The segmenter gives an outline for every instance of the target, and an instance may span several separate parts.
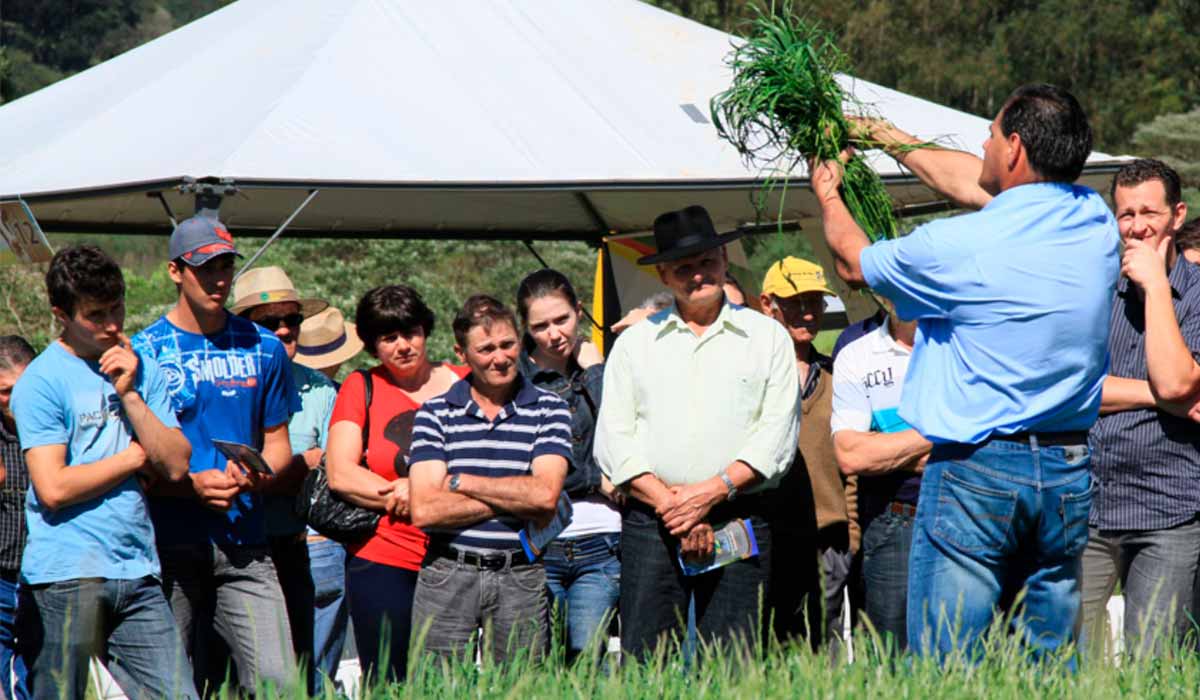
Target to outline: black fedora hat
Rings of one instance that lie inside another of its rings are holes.
[[[664,213],[656,218],[653,228],[656,246],[659,252],[639,258],[636,264],[647,265],[672,261],[692,256],[724,245],[741,237],[744,232],[736,231],[723,234],[718,234],[708,213],[703,206],[693,205],[680,210]]]

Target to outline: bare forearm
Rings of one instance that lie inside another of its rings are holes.
[[[982,168],[982,160],[967,152],[931,147],[895,153],[895,159],[911,170],[925,184],[958,206],[967,209],[978,210],[987,204],[992,197],[977,184]]]
[[[1157,398],[1167,402],[1183,401],[1200,391],[1200,369],[1188,348],[1181,333],[1173,306],[1171,290],[1169,284],[1146,290],[1145,314],[1146,318],[1145,348],[1150,389]]]
[[[1110,376],[1103,381],[1100,413],[1103,415],[1123,411],[1154,408],[1157,403],[1148,381],[1122,377]]]
[[[130,391],[121,397],[122,405],[140,445],[145,452],[148,460],[162,477],[170,481],[176,481],[183,478],[188,472],[191,453],[191,445],[180,430],[168,427],[159,420],[136,391]]]
[[[871,244],[869,239],[851,215],[847,207],[838,194],[826,195],[821,201],[823,228],[826,242],[834,258],[836,273],[851,287],[856,289],[866,287],[860,262],[862,251]]]
[[[526,519],[536,520],[543,518],[554,511],[561,488],[561,483],[557,489],[551,480],[534,475],[505,477],[486,477],[463,474],[459,476],[459,484],[457,492],[487,504],[496,510],[510,513]]]
[[[843,430],[834,435],[835,455],[842,473],[848,475],[879,475],[917,466],[923,458],[931,452],[932,444],[912,429],[895,433],[878,433]]]
[[[488,504],[464,494],[440,490],[423,490],[419,496],[414,494],[411,507],[413,524],[420,528],[445,527],[467,527],[491,518],[497,514],[497,510]]]
[[[342,498],[361,507],[379,511],[385,510],[386,496],[380,494],[388,485],[388,481],[377,474],[356,464],[331,463],[327,461],[327,474],[330,488]]]
[[[656,476],[649,473],[644,473],[633,478],[627,484],[629,494],[634,498],[656,509],[659,504],[670,498],[671,494],[669,487]]]
[[[144,464],[143,458],[128,449],[92,463],[70,466],[64,464],[48,467],[31,467],[31,477],[36,494],[41,503],[52,510],[56,510],[93,499],[106,493],[129,477]]]
[[[971,209],[980,209],[992,198],[977,184],[982,168],[982,160],[970,153],[923,144],[919,139],[887,122],[880,120],[872,123],[871,141],[861,144],[865,147],[880,147],[898,162],[908,168],[926,185],[961,207]]]

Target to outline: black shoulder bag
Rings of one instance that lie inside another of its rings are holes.
[[[320,464],[306,475],[295,504],[295,512],[320,534],[343,544],[358,543],[373,535],[381,517],[380,513],[357,505],[343,499],[329,488],[324,456]],[[373,391],[372,378],[368,370],[356,370],[363,380],[365,405],[362,438],[363,452],[362,465],[365,469],[370,420],[369,415]]]

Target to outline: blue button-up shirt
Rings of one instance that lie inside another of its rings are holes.
[[[1170,528],[1194,518],[1200,508],[1200,432],[1192,422],[1154,409],[1115,412],[1101,417],[1090,433],[1093,472],[1098,483],[1090,515],[1090,524],[1104,530],[1149,530]],[[1115,296],[1110,340],[1111,376],[1148,380],[1145,341],[1144,299],[1129,279],[1122,279]],[[1179,255],[1168,277],[1172,290],[1174,310],[1185,342],[1195,358],[1200,356],[1200,269]]]
[[[862,252],[862,270],[867,283],[894,302],[901,318],[919,319],[912,360],[904,387],[899,416],[932,442],[980,443],[994,433],[1087,430],[1098,416],[1103,379],[1107,372],[1107,345],[1112,297],[1119,271],[1119,237],[1115,220],[1103,199],[1091,189],[1058,183],[1020,185],[1001,193],[979,212],[930,222],[904,238],[876,243]]]

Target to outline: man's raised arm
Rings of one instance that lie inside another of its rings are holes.
[[[850,117],[852,124],[857,127],[859,137],[879,146],[898,162],[910,170],[925,184],[963,209],[980,210],[993,197],[980,187],[978,183],[982,168],[983,161],[973,154],[932,145],[926,145],[914,136],[899,129],[884,119]]]

